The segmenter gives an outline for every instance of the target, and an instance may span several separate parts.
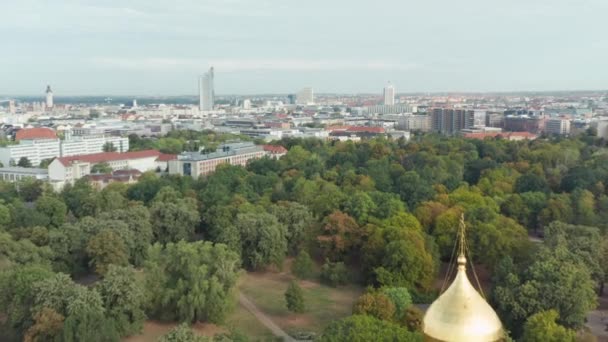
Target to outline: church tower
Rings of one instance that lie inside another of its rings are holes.
[[[487,342],[504,341],[505,337],[502,324],[496,313],[470,282],[466,273],[466,245],[464,216],[461,216],[457,245],[459,253],[457,259],[457,273],[453,282],[431,305],[426,312],[423,321],[423,332],[425,336],[425,341],[434,342]]]

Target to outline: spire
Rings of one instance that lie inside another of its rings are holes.
[[[462,213],[460,219],[458,233],[458,238],[459,252],[457,262],[459,270],[465,270],[466,266],[466,226],[464,218],[464,213]]]

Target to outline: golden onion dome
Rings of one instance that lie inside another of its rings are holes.
[[[466,273],[466,259],[464,255],[464,224],[462,219],[461,224],[461,250],[458,260],[458,269],[455,279],[443,294],[433,302],[426,312],[423,321],[423,330],[425,337],[428,341],[461,342],[491,342],[504,340],[504,331],[500,319],[492,308],[472,285],[469,280]]]

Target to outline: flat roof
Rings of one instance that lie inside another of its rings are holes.
[[[36,168],[14,167],[3,167],[1,168],[0,169],[0,173],[11,173],[32,174],[37,174],[39,175],[48,174],[48,170],[46,169],[40,168]]]

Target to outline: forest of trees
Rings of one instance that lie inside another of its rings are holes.
[[[311,260],[321,265],[321,280],[333,286],[354,282],[370,288],[355,304],[354,316],[331,323],[319,337],[321,341],[366,340],[366,336],[386,336],[386,340],[420,341],[420,313],[411,309],[411,303],[429,303],[438,295],[434,286],[441,262],[449,261],[461,214],[465,213],[472,260],[492,274],[492,288],[488,297],[513,338],[528,341],[542,340],[542,336],[558,336],[568,341],[584,325],[586,312],[593,309],[608,277],[608,152],[605,141],[590,134],[568,139],[547,138],[534,141],[474,140],[425,135],[410,141],[377,138],[359,143],[288,139],[277,142],[290,150],[281,160],[265,158],[251,162],[247,168],[222,165],[213,175],[199,179],[145,173],[133,186],[114,182],[99,192],[82,179],[57,194],[42,182],[30,180],[14,183],[0,183],[0,312],[2,340],[53,341],[113,341],[140,332],[145,318],[174,322],[223,322],[234,306],[235,285],[241,271],[281,268],[286,257],[297,257],[297,276],[308,277]],[[160,141],[139,140],[134,148],[166,144],[167,153],[192,148],[188,132]],[[174,337],[191,333],[181,325],[165,341],[185,341]],[[542,237],[543,243],[530,242],[530,236]]]

